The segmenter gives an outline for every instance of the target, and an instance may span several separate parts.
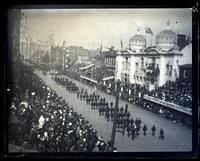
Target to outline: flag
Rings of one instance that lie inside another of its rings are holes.
[[[152,28],[146,27],[145,30],[145,32],[150,34],[153,35],[153,33],[151,29]]]

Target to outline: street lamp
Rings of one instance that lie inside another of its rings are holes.
[[[118,79],[116,83],[115,89],[116,95],[115,105],[114,114],[114,118],[112,131],[111,138],[111,146],[113,152],[114,149],[114,145],[116,130],[116,126],[117,116],[117,112],[119,100],[119,96],[120,84],[120,80]]]

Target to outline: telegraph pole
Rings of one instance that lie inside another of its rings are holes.
[[[115,107],[114,112],[114,118],[112,131],[111,140],[111,146],[113,152],[114,149],[114,144],[116,131],[116,127],[117,115],[117,111],[119,100],[119,94],[120,84],[120,80],[118,79],[116,83],[115,89],[116,93]]]

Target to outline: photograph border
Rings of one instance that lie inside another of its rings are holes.
[[[198,10],[197,3],[191,1],[187,3],[175,1],[170,1],[159,3],[153,1],[150,3],[146,2],[142,3],[138,1],[133,2],[114,4],[110,3],[103,3],[99,4],[89,3],[84,4],[79,2],[77,3],[71,2],[58,4],[58,3],[51,1],[45,3],[41,1],[36,3],[32,2],[18,1],[10,0],[5,6],[3,10],[4,13],[3,16],[7,16],[3,18],[4,23],[4,30],[3,49],[3,53],[4,66],[3,64],[5,78],[3,83],[4,91],[4,106],[2,114],[3,122],[2,128],[4,127],[2,131],[4,136],[3,141],[3,158],[24,158],[28,159],[35,158],[33,159],[46,158],[44,159],[51,158],[59,159],[62,158],[79,158],[77,159],[86,158],[135,158],[139,159],[148,158],[197,158],[199,148],[198,143],[199,119],[199,114],[198,85],[199,79],[198,75],[199,71],[199,47],[198,33],[199,29],[198,22],[198,17],[199,15]],[[68,9],[77,8],[83,9],[84,8],[96,8],[94,9],[107,8],[192,8],[192,78],[192,82],[193,86],[192,88],[193,104],[192,102],[193,107],[192,118],[193,122],[192,133],[192,152],[128,152],[106,153],[50,153],[8,153],[7,140],[8,110],[8,105],[9,103],[6,97],[6,89],[11,85],[7,83],[8,74],[9,75],[7,67],[9,64],[11,58],[8,54],[9,46],[7,22],[7,18],[8,9],[26,9],[36,9],[49,8],[53,9],[60,8],[64,8]]]

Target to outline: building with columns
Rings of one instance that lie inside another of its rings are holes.
[[[181,64],[182,66],[184,60],[182,51],[179,47],[177,43],[178,36],[177,33],[169,29],[167,29],[162,31],[156,35],[156,41],[155,46],[146,47],[146,40],[145,36],[138,33],[130,38],[129,43],[129,49],[123,50],[118,51],[116,55],[115,78],[115,80],[120,80],[123,82],[133,83],[137,83],[146,86],[147,89],[151,90],[163,85],[169,80],[174,82],[179,76],[179,68]],[[187,55],[192,55],[191,53],[187,53]]]

